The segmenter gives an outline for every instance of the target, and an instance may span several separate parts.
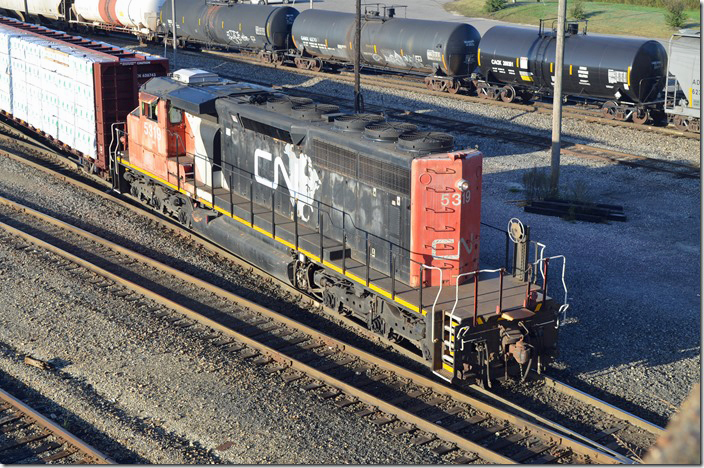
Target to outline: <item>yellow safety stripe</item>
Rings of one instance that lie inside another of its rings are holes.
[[[517,56],[516,61],[516,68],[519,68],[519,59]]]
[[[627,84],[630,88],[631,82],[631,71],[632,67],[629,66],[628,68],[627,75]]]
[[[441,55],[441,56],[444,69],[447,70],[448,70],[446,63],[444,54]]]
[[[448,364],[443,362],[443,369],[446,370],[450,372],[454,372],[454,371],[453,367]]]
[[[573,65],[570,65],[569,72],[570,75],[574,74],[573,73]]]
[[[375,55],[377,52],[377,46],[375,45],[373,47]]]
[[[689,107],[692,108],[693,106],[693,88],[690,88],[689,91]]]
[[[366,280],[348,271],[343,273],[342,269],[326,260],[321,261],[320,257],[300,248],[296,249],[295,245],[257,226],[253,226],[250,222],[228,212],[197,196],[145,170],[133,165],[121,158],[117,160],[122,164],[132,169],[158,181],[178,192],[188,196],[193,197],[205,205],[237,221],[274,240],[279,242],[289,248],[304,254],[313,260],[357,282],[366,287]],[[370,282],[368,288],[390,299],[392,298],[392,293]],[[396,297],[395,302],[412,311],[418,313],[419,307],[400,298]],[[422,315],[426,315],[427,311],[423,308]]]
[[[482,49],[478,48],[478,64],[480,67],[481,63],[481,50]]]
[[[553,73],[553,64],[551,61],[550,66],[550,73]]]

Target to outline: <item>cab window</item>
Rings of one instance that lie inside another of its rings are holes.
[[[182,121],[182,111],[179,109],[173,107],[169,107],[169,123],[172,124],[180,124]]]
[[[142,100],[141,107],[141,114],[151,120],[156,121],[158,120],[158,100],[154,100],[154,101],[150,103]]]

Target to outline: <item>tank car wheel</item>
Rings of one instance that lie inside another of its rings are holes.
[[[646,109],[637,109],[632,115],[632,121],[635,123],[640,125],[644,124],[649,120],[650,116],[649,111]]]
[[[617,103],[613,101],[607,101],[602,107],[602,111],[604,118],[612,120],[615,119],[618,107]]]
[[[276,66],[280,66],[283,65],[284,61],[284,55],[282,54],[275,54],[273,57],[272,63]]]
[[[692,119],[690,122],[689,129],[691,132],[700,133],[700,120],[698,119]]]
[[[448,83],[447,89],[448,93],[453,94],[457,94],[461,88],[461,84],[459,80],[453,79],[452,81]]]
[[[294,59],[294,63],[297,68],[302,69],[306,69],[308,66],[307,61],[306,61],[299,57],[297,57]]]
[[[310,63],[309,69],[315,72],[319,72],[322,70],[323,66],[323,62],[320,60],[316,59],[315,61],[311,62]]]
[[[503,87],[500,93],[500,97],[502,101],[506,103],[510,103],[513,102],[516,96],[516,92],[514,88],[512,86],[508,85]]]
[[[673,123],[675,127],[679,130],[684,132],[689,130],[689,128],[687,119],[679,115],[675,115],[673,119]]]

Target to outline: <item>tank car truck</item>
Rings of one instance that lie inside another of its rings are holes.
[[[134,196],[246,260],[386,338],[411,344],[440,377],[460,385],[507,374],[525,376],[529,369],[542,369],[554,357],[560,320],[568,305],[548,296],[548,269],[564,283],[564,257],[545,257],[543,244],[530,243],[520,222],[511,223],[514,268],[490,267],[479,264],[482,154],[475,150],[455,151],[451,135],[417,130],[413,125],[385,120],[381,115],[340,113],[338,108],[250,84],[229,81],[202,70],[178,70],[172,76],[152,79],[141,88],[138,107],[128,117],[125,127],[116,131],[112,153],[115,189]],[[531,245],[535,246],[533,259],[527,257]]]

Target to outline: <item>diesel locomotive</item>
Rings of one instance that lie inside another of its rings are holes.
[[[139,92],[139,106],[116,133],[111,176],[116,190],[130,194],[323,303],[326,307],[357,320],[384,337],[413,345],[438,375],[457,384],[491,379],[492,374],[526,375],[529,369],[541,369],[554,357],[560,317],[568,307],[547,295],[547,269],[551,262],[559,266],[564,257],[546,258],[541,252],[532,263],[527,258],[528,241],[519,227],[513,237],[518,261],[510,274],[506,268],[489,268],[479,264],[482,155],[477,150],[455,151],[450,134],[422,131],[409,124],[388,121],[376,114],[344,114],[336,108],[249,84],[229,81],[202,70],[184,70],[148,81]]]

